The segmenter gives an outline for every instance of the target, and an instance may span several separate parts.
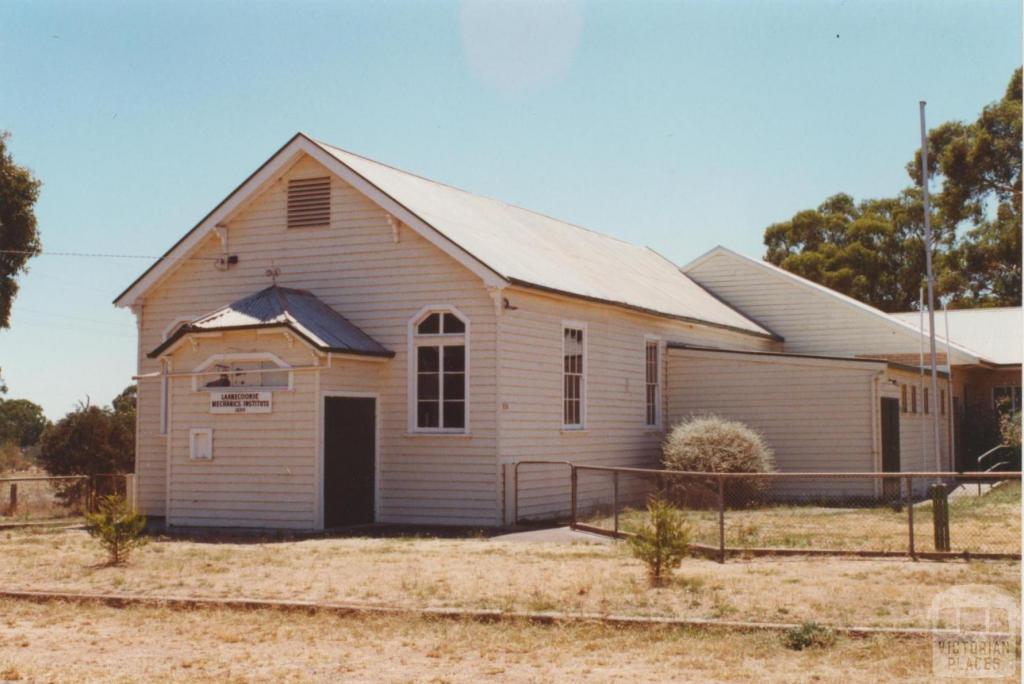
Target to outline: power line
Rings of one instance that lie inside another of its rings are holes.
[[[168,256],[160,256],[129,254],[103,253],[95,253],[60,251],[42,251],[38,252],[30,250],[0,250],[0,254],[4,254],[38,256],[57,256],[68,257],[101,258],[144,259],[158,261],[172,258]],[[193,259],[215,261],[222,257],[213,257],[191,256],[186,259]]]
[[[133,323],[95,319],[47,311],[37,310],[15,306],[12,313],[19,314],[24,314],[50,316],[60,318],[90,323],[130,328],[134,329],[136,327]]]

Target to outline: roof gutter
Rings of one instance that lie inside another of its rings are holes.
[[[287,323],[280,323],[271,325],[259,324],[220,327],[209,329],[196,327],[187,325],[180,328],[170,337],[153,350],[147,354],[148,358],[157,358],[182,338],[193,333],[216,333],[251,330],[288,329],[317,351],[339,354],[384,358],[391,358],[395,357],[395,352],[385,349],[379,352],[326,346],[315,342],[294,325]]]
[[[699,352],[787,358],[798,359],[876,364],[881,364],[887,367],[913,372],[917,372],[921,369],[916,366],[891,361],[884,359],[861,357],[850,357],[765,351],[749,350],[739,350],[710,347],[674,342],[667,342],[668,349],[676,349]],[[948,371],[938,371],[940,376],[948,377]]]
[[[571,298],[609,305],[662,318],[670,319],[692,324],[716,328],[751,336],[780,342],[784,342],[784,338],[774,333],[766,332],[760,332],[729,325],[704,320],[693,317],[671,314],[647,308],[592,296],[575,293],[529,282],[520,279],[509,277],[508,279],[511,284],[520,287],[559,295]]]

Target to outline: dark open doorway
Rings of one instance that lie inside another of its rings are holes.
[[[324,527],[329,528],[370,523],[374,522],[375,494],[376,400],[372,398],[354,397],[327,397],[325,401],[324,424]]]
[[[901,468],[900,441],[900,400],[895,398],[881,398],[881,430],[882,472],[900,472]],[[892,501],[898,499],[900,492],[900,480],[896,478],[886,478],[883,482],[883,496],[886,501]]]

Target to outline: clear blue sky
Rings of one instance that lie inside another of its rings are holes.
[[[894,193],[909,182],[903,169],[918,141],[917,101],[929,100],[929,122],[973,118],[984,104],[1000,97],[1013,69],[1021,63],[1021,12],[1017,0],[944,2],[599,2],[582,4],[410,2],[0,2],[0,128],[12,132],[11,151],[45,182],[37,212],[45,250],[159,255],[297,130],[411,171],[653,247],[681,264],[719,243],[759,256],[763,228],[842,190],[861,198]],[[149,262],[43,256],[33,260],[14,308],[11,330],[0,332],[0,363],[12,396],[33,399],[55,419],[84,397],[106,405],[135,371],[135,330],[132,315],[110,302]]]

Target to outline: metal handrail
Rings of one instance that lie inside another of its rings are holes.
[[[519,468],[523,465],[562,465],[570,467],[570,473],[574,472],[575,463],[565,460],[524,460],[513,463],[513,509],[512,524],[515,525],[519,523]]]
[[[1000,444],[990,449],[977,457],[976,462],[979,467],[982,465],[982,461],[992,454],[996,453],[1003,449],[1012,448],[1010,445],[1004,444]],[[1001,462],[995,465],[999,465],[1006,462]],[[991,466],[986,472],[992,470]]]

